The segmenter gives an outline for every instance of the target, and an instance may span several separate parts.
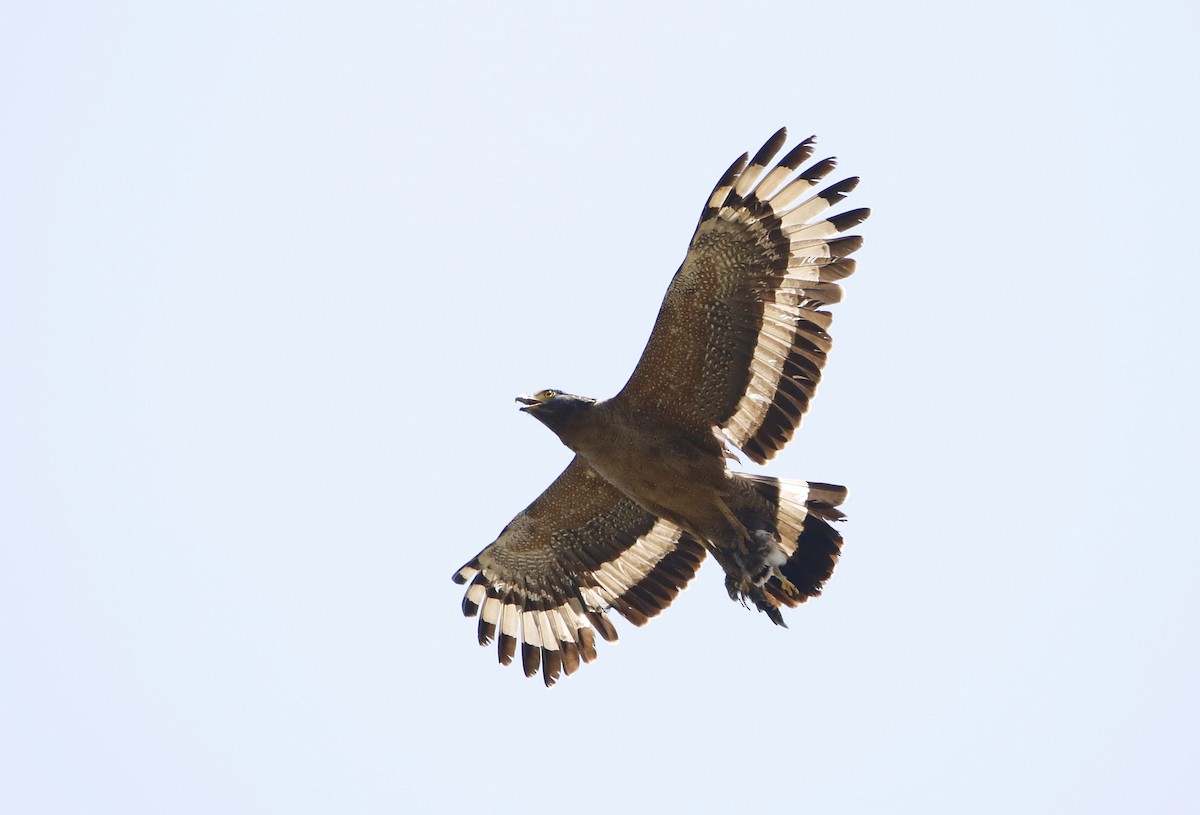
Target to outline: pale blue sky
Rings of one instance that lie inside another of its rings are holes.
[[[1198,272],[1187,245],[1199,211],[1197,11],[1192,3],[961,3],[531,4],[263,3],[24,3],[0,13],[0,644],[0,811],[15,813],[515,812],[1188,813],[1200,806],[1193,774],[1200,758],[1200,551],[1195,523]],[[712,183],[737,154],[757,148],[780,124],[841,158],[841,170],[864,177],[851,202],[875,209],[833,330],[836,346],[824,385],[798,438],[766,471],[850,486],[845,556],[824,597],[788,615],[789,631],[729,602],[712,563],[666,613],[641,630],[620,623],[621,642],[549,691],[477,646],[450,576],[550,482],[570,457],[552,434],[514,409],[513,395],[547,386],[607,397],[628,377]]]

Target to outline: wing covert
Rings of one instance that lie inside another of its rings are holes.
[[[768,171],[767,167],[786,139],[786,129],[779,130],[749,162],[744,154],[724,173],[707,202],[683,263],[671,282],[645,350],[629,381],[616,397],[639,411],[649,411],[696,435],[720,427],[723,436],[758,463],[767,461],[791,439],[815,392],[831,343],[828,331],[832,316],[821,307],[841,301],[841,287],[835,282],[853,273],[856,261],[848,257],[861,246],[861,238],[839,234],[866,219],[870,210],[858,209],[827,217],[823,214],[856,187],[858,178],[848,178],[812,192],[837,164],[831,157],[799,169],[812,155],[814,140],[810,137],[795,147]]]
[[[500,663],[512,663],[519,641],[526,675],[531,676],[541,668],[546,686],[595,658],[595,633],[612,642],[618,635],[604,612],[611,607],[638,626],[665,609],[692,578],[704,557],[704,548],[680,528],[649,513],[604,480],[583,459],[576,457],[546,491],[512,520],[495,541],[454,574],[455,583],[469,583],[462,605],[465,616],[479,616],[478,639],[483,646],[496,639]]]

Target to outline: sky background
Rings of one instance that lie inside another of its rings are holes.
[[[1195,518],[1199,269],[1185,241],[1196,234],[1200,15],[1194,2],[1078,3],[294,3],[17,2],[0,13],[0,744],[0,811],[11,813],[647,812],[1195,813],[1200,752],[1200,550]],[[784,125],[864,181],[846,205],[873,207],[858,268],[836,313],[828,376],[798,437],[765,472],[850,486],[844,557],[823,597],[787,615],[788,631],[730,602],[711,561],[668,611],[641,630],[619,621],[621,641],[550,691],[477,646],[450,577],[555,477],[571,456],[550,432],[514,409],[513,396],[548,386],[608,397],[631,372],[708,192],[727,164]]]

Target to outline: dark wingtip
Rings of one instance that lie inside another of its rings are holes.
[[[783,145],[786,141],[787,133],[786,127],[782,127],[773,134],[754,156],[750,163],[752,165],[766,166]]]
[[[538,672],[541,661],[541,648],[522,641],[521,646],[521,652],[523,669],[526,677],[532,677]]]
[[[546,687],[552,687],[560,676],[561,668],[561,653],[557,650],[542,648],[543,678]]]
[[[503,665],[508,665],[512,663],[515,657],[516,643],[516,639],[512,636],[502,632],[497,639],[497,650],[499,662]]]
[[[819,196],[831,204],[835,204],[843,199],[858,186],[860,180],[859,177],[849,177],[833,184],[820,192]]]
[[[816,139],[815,134],[804,140],[786,154],[784,158],[779,162],[780,166],[793,170],[798,167],[811,156],[815,147]]]
[[[479,622],[477,633],[477,640],[480,646],[485,646],[491,643],[495,636],[497,629],[495,625],[489,622],[481,616]]]
[[[870,208],[860,208],[836,215],[829,218],[828,222],[834,226],[839,232],[857,225],[863,222],[870,216],[871,212]]]
[[[834,169],[837,165],[837,159],[834,157],[829,157],[819,161],[797,176],[797,177],[809,181],[816,181],[822,178]]]

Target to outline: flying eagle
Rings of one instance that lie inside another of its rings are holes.
[[[708,551],[724,569],[729,597],[766,613],[775,624],[785,625],[779,606],[793,607],[820,593],[839,556],[842,539],[829,523],[843,518],[844,487],[731,472],[726,465],[734,447],[760,465],[790,441],[816,390],[831,344],[828,305],[841,301],[839,280],[853,273],[861,237],[839,234],[865,220],[868,208],[821,217],[858,185],[853,177],[812,192],[837,163],[830,157],[796,172],[812,155],[814,138],[805,139],[768,170],[787,137],[782,128],[748,161],[745,153],[720,178],[705,206],[683,262],[669,286],[645,350],[629,381],[616,396],[602,401],[549,389],[517,399],[523,410],[550,428],[576,454],[563,473],[489,545],[453,575],[456,583],[469,583],[461,608],[468,617],[478,615],[479,644],[497,641],[500,663],[512,663],[519,642],[526,676],[542,671],[546,686],[595,658],[595,633],[612,642],[618,635],[605,612],[611,608],[639,627],[665,608],[690,581]]]

